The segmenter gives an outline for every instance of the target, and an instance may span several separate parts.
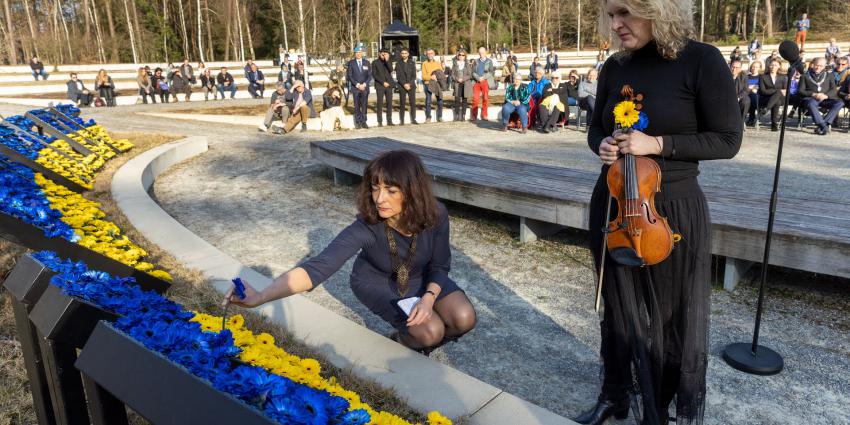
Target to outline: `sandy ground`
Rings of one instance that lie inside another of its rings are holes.
[[[599,386],[598,320],[592,309],[594,279],[583,232],[565,231],[549,239],[523,245],[517,243],[517,219],[451,203],[453,263],[452,277],[467,291],[479,314],[479,326],[463,340],[435,352],[436,359],[562,415],[571,417],[594,402]],[[328,170],[309,157],[308,141],[330,136],[313,133],[285,137],[261,135],[241,127],[158,120],[131,114],[121,108],[89,114],[112,129],[123,131],[145,130],[190,135],[207,135],[212,145],[209,153],[176,167],[159,179],[153,191],[163,207],[183,224],[218,247],[267,275],[277,275],[318,252],[354,218],[353,189],[333,186]],[[780,351],[785,357],[786,371],[770,378],[746,375],[729,368],[720,357],[724,345],[750,339],[755,299],[754,284],[741,285],[735,292],[713,291],[706,419],[707,424],[846,424],[850,402],[850,287],[847,280],[771,269],[771,282],[762,329],[762,343]],[[585,146],[585,134],[573,130],[551,135],[501,133],[469,124],[446,123],[334,134],[329,137],[384,136],[415,143],[508,158],[594,170],[599,166]],[[850,186],[847,133],[836,132],[826,138],[795,131],[789,133],[782,192],[826,199],[847,194]],[[704,164],[703,183],[712,184],[719,182],[769,192],[775,155],[775,132],[749,132],[742,151],[735,160]],[[307,297],[381,333],[390,328],[357,302],[347,285],[351,262]]]

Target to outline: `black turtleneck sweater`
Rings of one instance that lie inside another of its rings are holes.
[[[738,152],[742,139],[742,120],[729,68],[718,49],[710,45],[690,40],[674,61],[666,60],[658,53],[656,43],[652,42],[626,56],[614,55],[606,61],[599,75],[596,105],[588,134],[588,145],[597,155],[601,141],[615,131],[613,110],[616,104],[625,99],[619,94],[624,85],[629,84],[636,94],[643,94],[642,107],[649,119],[649,126],[643,131],[650,136],[663,136],[663,154],[654,158],[661,167],[662,181],[667,183],[695,177],[699,174],[698,160],[729,159]]]

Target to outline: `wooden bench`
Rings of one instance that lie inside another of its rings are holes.
[[[589,202],[597,177],[596,173],[565,168],[495,158],[409,144],[381,137],[311,142],[311,153],[314,158],[333,168],[335,183],[349,184],[358,180],[367,162],[381,152],[396,149],[408,149],[420,155],[433,179],[434,192],[439,198],[514,215],[520,216],[520,241],[527,242],[555,232],[563,226],[587,230]],[[771,264],[794,269],[850,278],[850,204],[781,197],[778,203],[770,260]],[[726,258],[724,286],[731,291],[751,264],[762,261],[768,214],[769,195],[709,187],[704,187],[712,218],[713,243],[712,253]]]

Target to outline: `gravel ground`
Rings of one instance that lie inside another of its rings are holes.
[[[479,326],[465,338],[434,353],[440,361],[567,417],[574,415],[594,402],[599,387],[598,320],[592,309],[594,274],[582,231],[564,231],[549,239],[523,245],[517,243],[517,219],[450,203],[454,279],[466,290],[479,314]],[[328,135],[310,133],[286,138],[261,135],[245,127],[175,122],[133,115],[121,107],[88,113],[115,131],[143,130],[210,137],[210,152],[176,167],[158,180],[153,192],[164,208],[188,228],[256,270],[272,276],[285,271],[306,257],[317,254],[355,216],[352,188],[333,186],[328,170],[310,158],[308,142]],[[728,367],[720,357],[724,345],[750,339],[756,295],[753,283],[742,285],[732,294],[717,289],[713,292],[706,420],[708,424],[848,424],[847,407],[850,403],[850,316],[850,287],[847,280],[771,268],[771,285],[763,318],[762,343],[778,350],[785,356],[786,371],[770,378],[745,375]],[[386,136],[409,142],[520,160],[596,170],[599,162],[586,150],[584,133],[569,131],[554,135],[501,133],[465,124],[445,123],[334,134],[333,137]],[[783,192],[826,199],[849,193],[850,175],[846,159],[850,150],[845,133],[837,132],[826,138],[794,131],[789,133],[784,162]],[[735,160],[704,164],[703,183],[719,182],[769,192],[775,155],[775,132],[748,132],[743,150]],[[347,286],[351,262],[307,297],[379,332],[388,332],[390,328],[360,305]]]

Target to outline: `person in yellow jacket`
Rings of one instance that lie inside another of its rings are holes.
[[[567,83],[561,81],[561,73],[556,71],[551,74],[551,84],[547,85],[542,94],[540,106],[538,108],[538,121],[540,129],[543,133],[548,133],[552,131],[557,123],[563,121],[568,114],[568,110],[566,106],[568,95]]]

